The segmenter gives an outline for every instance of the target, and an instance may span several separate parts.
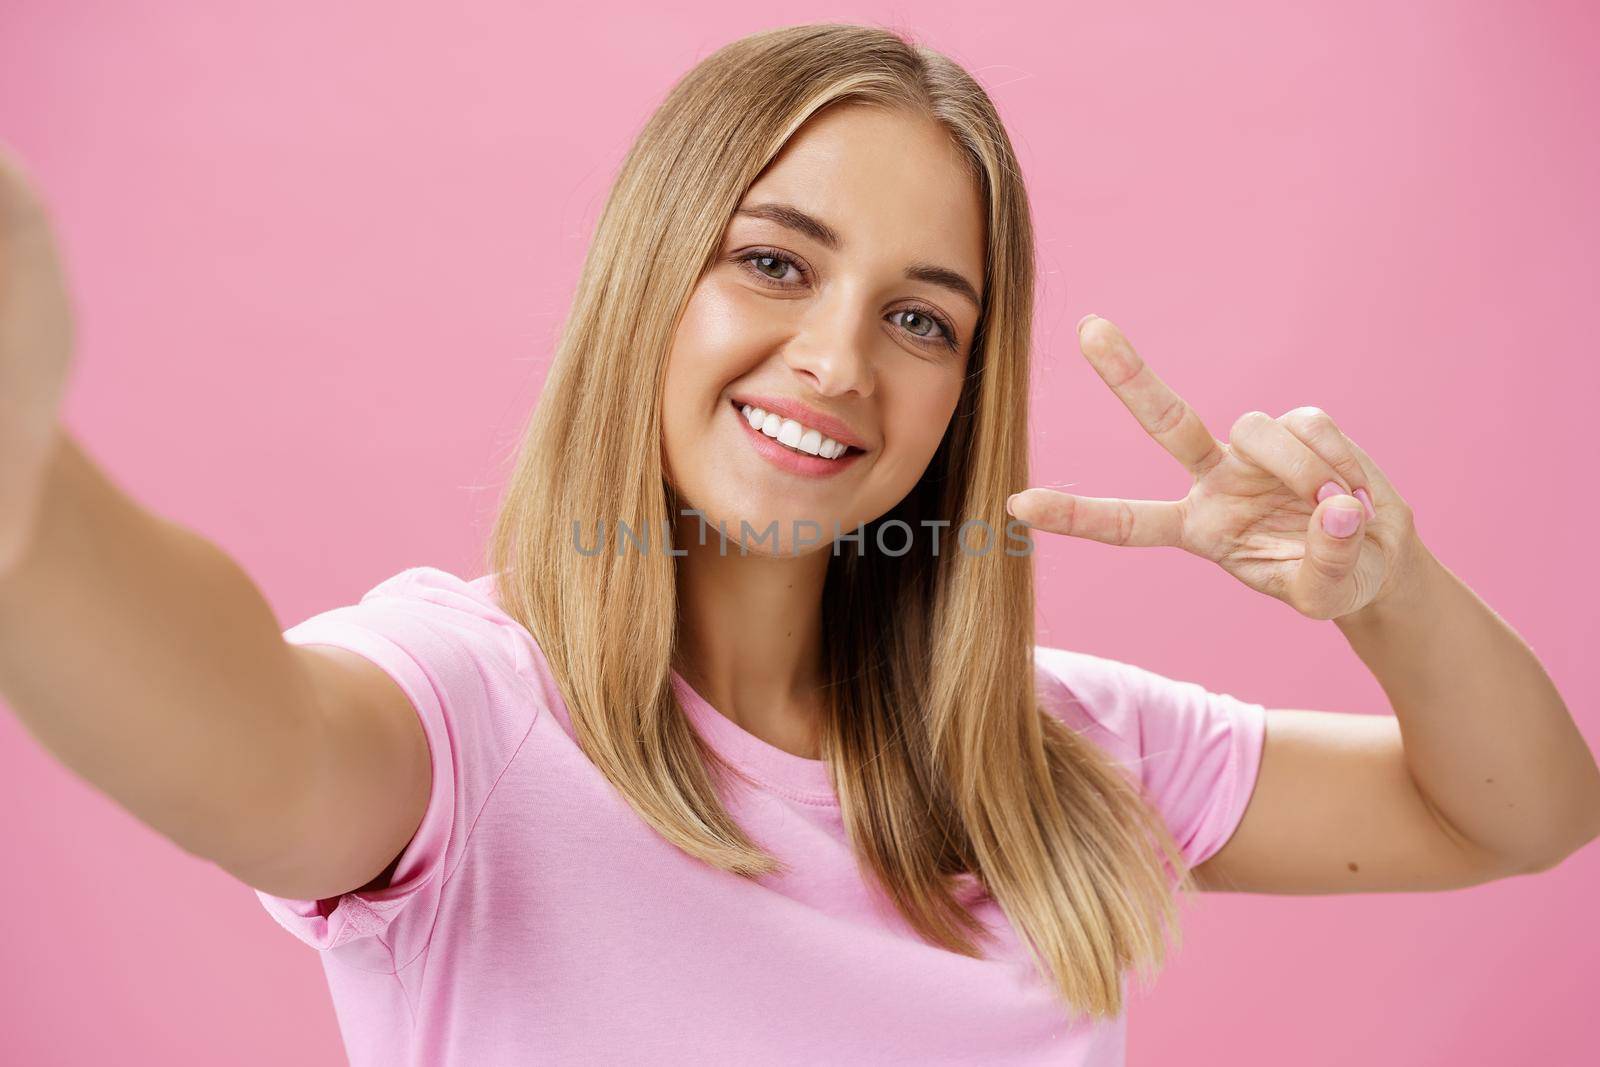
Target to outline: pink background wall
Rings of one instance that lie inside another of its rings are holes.
[[[817,11],[703,3],[691,18],[653,5],[414,5],[54,3],[10,0],[0,8],[0,133],[37,177],[55,216],[81,314],[81,347],[65,418],[89,451],[140,501],[220,543],[257,578],[286,626],[416,564],[470,571],[610,177],[632,137],[674,78],[720,44],[755,29],[816,18],[899,24],[969,65],[990,90],[1013,132],[1036,206],[1044,271],[1037,357],[1035,480],[1095,495],[1181,496],[1186,476],[1136,425],[1076,352],[1072,324],[1088,310],[1113,318],[1221,437],[1240,412],[1321,405],[1381,463],[1414,508],[1424,541],[1531,642],[1595,745],[1599,740],[1594,598],[1595,247],[1600,247],[1600,48],[1594,10],[1582,4],[1206,4],[834,4]],[[1131,1064],[1574,1063],[1596,1049],[1591,972],[1600,948],[1593,910],[1600,846],[1545,874],[1447,894],[1301,898],[1204,896],[1190,909],[1185,946],[1154,992],[1132,1006]],[[335,1021],[316,955],[271,923],[247,887],[161,838],[55,762],[7,715],[0,716],[0,846],[11,872],[0,884],[0,1060],[10,1063],[342,1063]],[[1385,697],[1331,624],[1311,622],[1183,553],[1140,552],[1040,535],[1041,640],[1125,659],[1276,706],[1379,710]]]

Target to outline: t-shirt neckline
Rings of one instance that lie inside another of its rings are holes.
[[[837,805],[838,801],[826,761],[806,758],[784,750],[750,733],[716,709],[674,669],[671,676],[685,712],[695,730],[709,746],[725,759],[771,790],[807,803]]]

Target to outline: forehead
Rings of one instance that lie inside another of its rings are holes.
[[[928,117],[858,105],[831,107],[802,126],[752,186],[742,202],[784,201],[817,216],[839,232],[845,243],[844,255],[887,255],[897,259],[924,259],[947,263],[981,278],[986,245],[981,189],[961,149],[946,130]]]

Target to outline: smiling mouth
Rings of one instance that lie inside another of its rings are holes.
[[[827,460],[836,460],[860,453],[862,449],[839,442],[799,422],[735,400],[730,402],[736,411],[753,429],[794,453]]]

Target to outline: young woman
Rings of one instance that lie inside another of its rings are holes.
[[[1446,889],[1549,868],[1600,831],[1600,773],[1558,694],[1525,644],[1422,546],[1406,503],[1373,460],[1317,408],[1243,416],[1217,440],[1104,318],[1079,323],[1082,352],[1131,413],[1194,477],[1183,501],[1101,500],[1025,487],[1034,238],[1007,133],[979,85],[948,59],[878,28],[820,24],[766,32],[727,45],[680,81],[637,139],[611,192],[478,579],[417,566],[282,634],[253,583],[220,551],[123,497],[56,424],[71,328],[43,214],[15,170],[7,171],[0,299],[0,681],[40,743],[179,845],[234,872],[289,931],[320,950],[352,1064],[494,1064],[538,1062],[1121,1063],[1127,975],[1160,966],[1184,890],[1308,893]],[[1392,698],[1394,717],[1270,709],[1109,659],[1034,645],[1030,544],[1010,515],[1036,528],[1115,544],[1185,548],[1304,615],[1334,621]]]

